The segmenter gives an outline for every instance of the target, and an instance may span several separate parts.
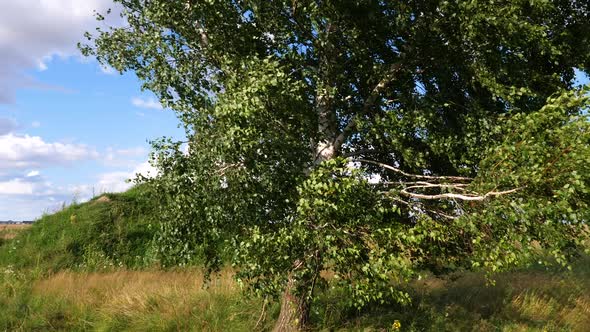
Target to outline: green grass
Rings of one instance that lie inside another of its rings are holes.
[[[54,214],[44,216],[31,227],[0,243],[0,331],[238,331],[271,330],[279,309],[276,303],[265,304],[262,299],[245,297],[232,277],[232,270],[227,269],[214,279],[209,288],[203,289],[203,275],[198,267],[160,270],[156,261],[154,240],[158,226],[151,219],[150,202],[145,200],[141,186],[125,193],[105,195],[83,204],[74,204]],[[402,325],[399,331],[590,331],[590,258],[583,256],[573,266],[573,272],[539,267],[497,274],[495,286],[488,286],[482,273],[457,273],[438,277],[430,275],[406,286],[414,301],[406,306],[373,306],[360,312],[346,307],[346,296],[334,288],[321,293],[313,306],[311,329],[317,331],[393,331],[395,321]]]
[[[138,268],[153,264],[154,256],[153,240],[157,226],[152,224],[149,204],[143,199],[141,187],[136,187],[122,194],[106,194],[82,204],[73,204],[54,214],[44,216],[28,230],[21,233],[9,243],[5,242],[0,245],[0,265],[10,265],[16,268],[40,268],[47,271],[57,271],[65,269],[96,269],[114,267]]]
[[[49,330],[86,331],[235,331],[270,330],[278,314],[277,303],[264,306],[262,299],[243,297],[230,269],[223,270],[206,289],[202,288],[203,276],[197,268],[186,268],[175,270],[117,270],[99,272],[65,271],[47,275],[36,270],[22,271],[3,268],[0,273],[0,330],[17,331]],[[312,316],[312,331],[392,331],[393,322],[399,322],[403,331],[590,331],[590,260],[586,256],[574,266],[573,273],[534,270],[502,273],[497,275],[495,286],[486,286],[485,278],[480,273],[465,273],[438,277],[430,276],[410,284],[407,288],[414,298],[409,306],[376,306],[360,312],[344,308],[342,294],[334,290],[326,292],[314,305]]]
[[[414,301],[408,306],[374,307],[362,312],[347,312],[338,305],[342,301],[337,297],[324,299],[321,312],[317,313],[318,325],[328,330],[388,330],[396,320],[402,324],[401,331],[584,331],[590,331],[590,258],[584,257],[574,265],[573,273],[556,270],[544,271],[536,269],[502,273],[495,276],[496,284],[492,286],[486,284],[486,278],[480,273],[461,273],[439,277],[430,276],[407,286]]]

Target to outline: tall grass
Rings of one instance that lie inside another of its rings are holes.
[[[231,271],[225,270],[211,280],[207,288],[204,288],[203,274],[196,270],[168,271],[127,271],[123,270],[107,273],[86,273],[60,272],[47,279],[39,281],[33,286],[32,293],[34,297],[60,299],[75,308],[74,312],[84,312],[93,315],[92,329],[118,331],[122,330],[179,331],[251,331],[255,326],[259,313],[260,306],[257,300],[245,300],[241,295],[237,285],[233,280]]]
[[[150,270],[118,270],[107,272],[62,271],[45,277],[30,277],[18,272],[0,272],[4,282],[0,287],[0,330],[19,331],[41,330],[128,331],[237,331],[270,330],[278,313],[278,305],[265,305],[262,299],[245,297],[232,277],[232,269],[225,269],[205,287],[203,276],[199,269],[184,269],[170,271]],[[399,331],[590,331],[590,261],[586,258],[577,265],[571,273],[534,270],[498,274],[495,286],[487,286],[484,276],[478,273],[465,273],[440,277],[430,276],[410,284],[407,289],[412,294],[413,302],[407,306],[376,306],[360,312],[343,307],[342,293],[332,290],[324,293],[314,305],[312,316],[312,331],[393,331],[396,320],[402,325]]]
[[[198,266],[160,271],[155,253],[154,239],[158,226],[150,217],[150,202],[144,201],[140,187],[123,194],[107,194],[83,204],[74,204],[53,215],[44,216],[29,229],[0,242],[0,331],[237,331],[270,330],[278,314],[278,304],[245,296],[233,278],[232,269],[224,269],[207,284]],[[375,306],[359,311],[345,307],[345,295],[337,289],[329,289],[319,294],[312,310],[312,329],[320,331],[499,331],[590,331],[590,258],[584,255],[571,271],[538,267],[496,275],[496,286],[488,286],[482,273],[456,273],[439,277],[429,276],[405,286],[414,301],[408,306]]]
[[[574,265],[573,272],[560,270],[532,269],[498,274],[495,278],[495,286],[488,285],[483,273],[458,273],[441,277],[430,276],[410,284],[407,288],[414,301],[408,306],[374,307],[361,312],[347,311],[341,306],[342,300],[337,293],[327,294],[320,303],[320,311],[316,313],[316,325],[328,330],[347,330],[360,331],[364,329],[389,331],[396,320],[401,323],[401,331],[503,331],[573,331],[586,332],[590,331],[590,258],[584,257]]]

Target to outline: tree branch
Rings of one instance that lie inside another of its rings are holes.
[[[369,113],[370,109],[375,105],[379,97],[383,91],[387,86],[394,78],[397,73],[401,68],[401,63],[394,63],[389,69],[384,76],[373,89],[370,94],[368,98],[364,101],[362,111],[354,115],[340,133],[335,139],[333,144],[336,148],[338,150],[345,140],[350,132],[356,128],[357,122],[362,115]]]
[[[429,180],[444,181],[455,181],[460,182],[467,181],[471,181],[474,179],[469,177],[451,176],[433,176],[413,174],[405,172],[398,168],[382,163],[370,160],[362,159],[357,159],[353,161],[371,164],[387,169],[404,176],[410,178]]]
[[[433,183],[424,181],[406,182],[400,182],[399,186],[410,185],[400,190],[400,194],[407,197],[418,199],[430,200],[451,199],[456,199],[464,201],[482,201],[490,197],[506,195],[514,193],[522,189],[522,187],[501,191],[491,191],[485,194],[481,194],[467,190],[468,184],[463,182],[470,182],[474,179],[468,177],[450,176],[433,176],[412,174],[405,172],[398,168],[382,163],[370,160],[362,159],[357,159],[356,161],[376,165],[394,172],[406,177],[425,180],[438,181],[447,181],[451,183]],[[429,189],[427,188],[450,189],[454,189],[463,192],[463,194],[454,193],[428,194],[415,193],[413,190],[418,189]],[[390,182],[384,184],[395,184]]]
[[[362,150],[353,151],[342,155],[343,158],[347,158],[360,155],[360,154],[364,154],[373,152],[377,152],[373,149],[360,149]]]
[[[450,215],[437,210],[428,209],[426,208],[422,205],[418,206],[414,206],[414,205],[399,198],[395,197],[391,197],[389,198],[396,202],[404,205],[413,210],[415,210],[421,212],[429,212],[436,215],[440,216],[444,218],[452,220],[457,219],[457,217],[455,216]]]
[[[400,191],[402,195],[413,198],[430,200],[449,199],[457,199],[465,201],[482,201],[489,197],[496,196],[500,196],[509,194],[514,193],[522,189],[522,187],[512,189],[503,191],[492,191],[487,193],[483,195],[468,195],[452,193],[437,194],[433,195],[413,193],[408,191],[408,189],[426,188],[424,186],[410,186],[412,187],[405,188]]]

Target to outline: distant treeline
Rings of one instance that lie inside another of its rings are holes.
[[[35,221],[15,221],[10,220],[6,221],[0,221],[0,224],[31,224]]]

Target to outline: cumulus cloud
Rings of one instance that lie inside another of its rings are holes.
[[[162,110],[163,106],[157,101],[152,97],[144,99],[139,97],[136,97],[132,98],[131,102],[134,106],[142,108],[153,109]]]
[[[133,170],[128,172],[124,171],[114,172],[105,173],[99,176],[98,187],[101,192],[119,192],[124,191],[130,188],[134,184],[127,180],[134,180],[138,174],[147,177],[157,176],[157,169],[153,167],[150,163],[146,161],[136,166]]]
[[[40,217],[44,213],[51,213],[56,211],[62,206],[64,202],[70,202],[74,196],[72,192],[55,187],[40,175],[35,177],[21,177],[9,180],[0,180],[0,220],[15,220],[20,221],[29,220],[33,220]]]
[[[0,1],[0,56],[0,103],[9,103],[14,101],[14,90],[19,87],[35,87],[40,88],[47,87],[26,75],[25,71],[32,69],[44,70],[48,68],[47,64],[54,56],[65,57],[77,54],[76,43],[82,40],[84,32],[93,30],[97,23],[93,16],[94,10],[103,13],[110,7],[115,6],[111,0],[19,0],[17,1]]]
[[[85,145],[78,144],[53,142],[53,143],[45,142],[41,137],[25,135],[16,135],[11,133],[6,135],[0,136],[0,169],[12,169],[35,168],[43,166],[66,164],[71,162],[98,158],[99,154],[93,149]]]
[[[13,172],[6,175],[0,176],[0,195],[30,195],[41,196],[54,193],[51,187],[51,183],[44,178],[38,170],[34,170],[24,173]]]
[[[45,212],[50,212],[54,210],[58,207],[57,200],[46,197],[33,196],[29,195],[15,195],[7,194],[9,195],[0,194],[0,220],[3,221],[9,220],[22,221],[31,221],[41,216]]]
[[[0,194],[16,194],[20,195],[25,194],[32,195],[34,191],[33,188],[33,183],[27,182],[20,179],[15,179],[7,181],[0,181]]]
[[[120,192],[128,189],[134,184],[128,179],[133,179],[139,174],[148,177],[157,175],[157,171],[146,161],[135,165],[127,170],[103,173],[96,176],[94,183],[74,185],[57,185],[50,182],[39,170],[32,170],[18,174],[6,175],[0,175],[0,220],[33,220],[40,217],[44,213],[52,213],[58,210],[64,203],[68,204],[73,201],[84,202],[96,195],[107,192]]]

